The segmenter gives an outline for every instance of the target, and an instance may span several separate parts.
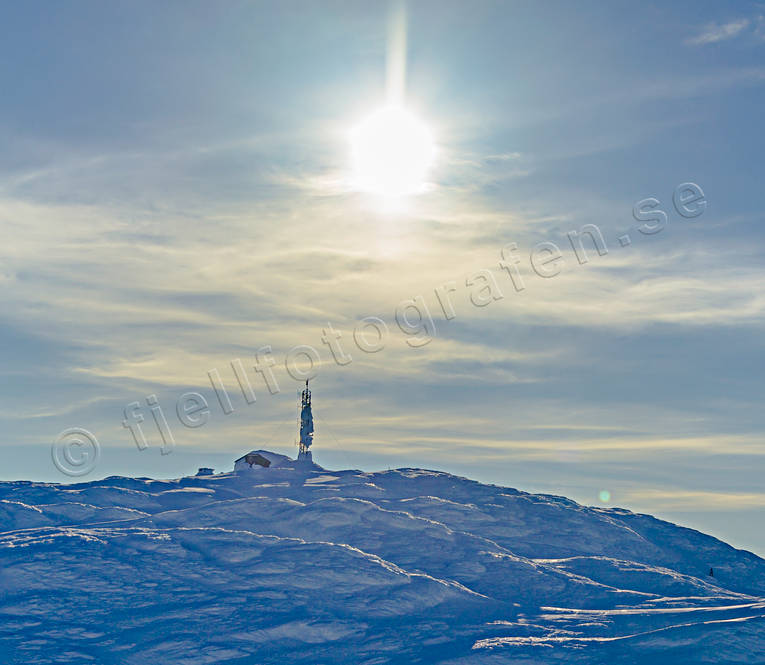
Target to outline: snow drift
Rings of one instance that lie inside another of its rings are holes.
[[[406,469],[374,473],[301,467],[282,455],[261,451],[278,463],[240,473],[165,480],[114,478],[74,485],[15,482],[0,483],[0,661],[11,663],[230,664],[311,663],[393,664],[606,663],[765,663],[765,560],[696,531],[620,509],[587,508],[562,497],[530,494],[433,471]]]

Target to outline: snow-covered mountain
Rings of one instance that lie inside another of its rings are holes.
[[[765,560],[701,533],[621,509],[588,508],[562,497],[530,494],[433,471],[405,469],[373,473],[306,468],[272,452],[258,451],[273,461],[269,469],[257,465],[242,473],[157,480],[116,477],[72,486],[18,481],[0,484],[0,663],[117,663],[126,665],[311,663],[484,665],[504,663],[765,663]]]

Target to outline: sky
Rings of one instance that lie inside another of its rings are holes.
[[[0,222],[2,479],[71,482],[121,475],[180,477],[206,465],[224,471],[251,448],[296,454],[296,395],[306,374],[314,375],[315,461],[328,468],[430,467],[528,491],[565,495],[588,505],[618,506],[676,521],[765,556],[765,460],[762,362],[765,324],[761,115],[765,102],[765,5],[760,3],[410,2],[405,8],[405,104],[431,131],[437,152],[423,189],[392,206],[354,187],[349,174],[349,133],[363,118],[385,105],[392,5],[382,2],[4,2],[0,44]],[[75,436],[69,459],[80,476],[62,473],[53,462]],[[578,254],[569,236],[585,227],[603,234],[599,247],[585,234]],[[84,429],[98,442],[98,458],[79,432]]]

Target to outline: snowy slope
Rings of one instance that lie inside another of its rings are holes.
[[[588,508],[561,497],[529,494],[432,471],[408,469],[374,473],[301,469],[283,456],[276,465],[240,473],[166,480],[118,478],[66,486],[26,482],[0,483],[0,663],[238,664],[302,663],[321,664],[449,663],[471,665],[505,663],[765,663],[765,561],[698,532],[621,509]]]

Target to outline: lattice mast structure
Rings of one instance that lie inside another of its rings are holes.
[[[300,396],[300,406],[299,429],[300,436],[298,446],[298,460],[312,461],[312,457],[310,449],[313,442],[314,432],[314,427],[311,402],[312,398],[307,379],[305,387]]]

